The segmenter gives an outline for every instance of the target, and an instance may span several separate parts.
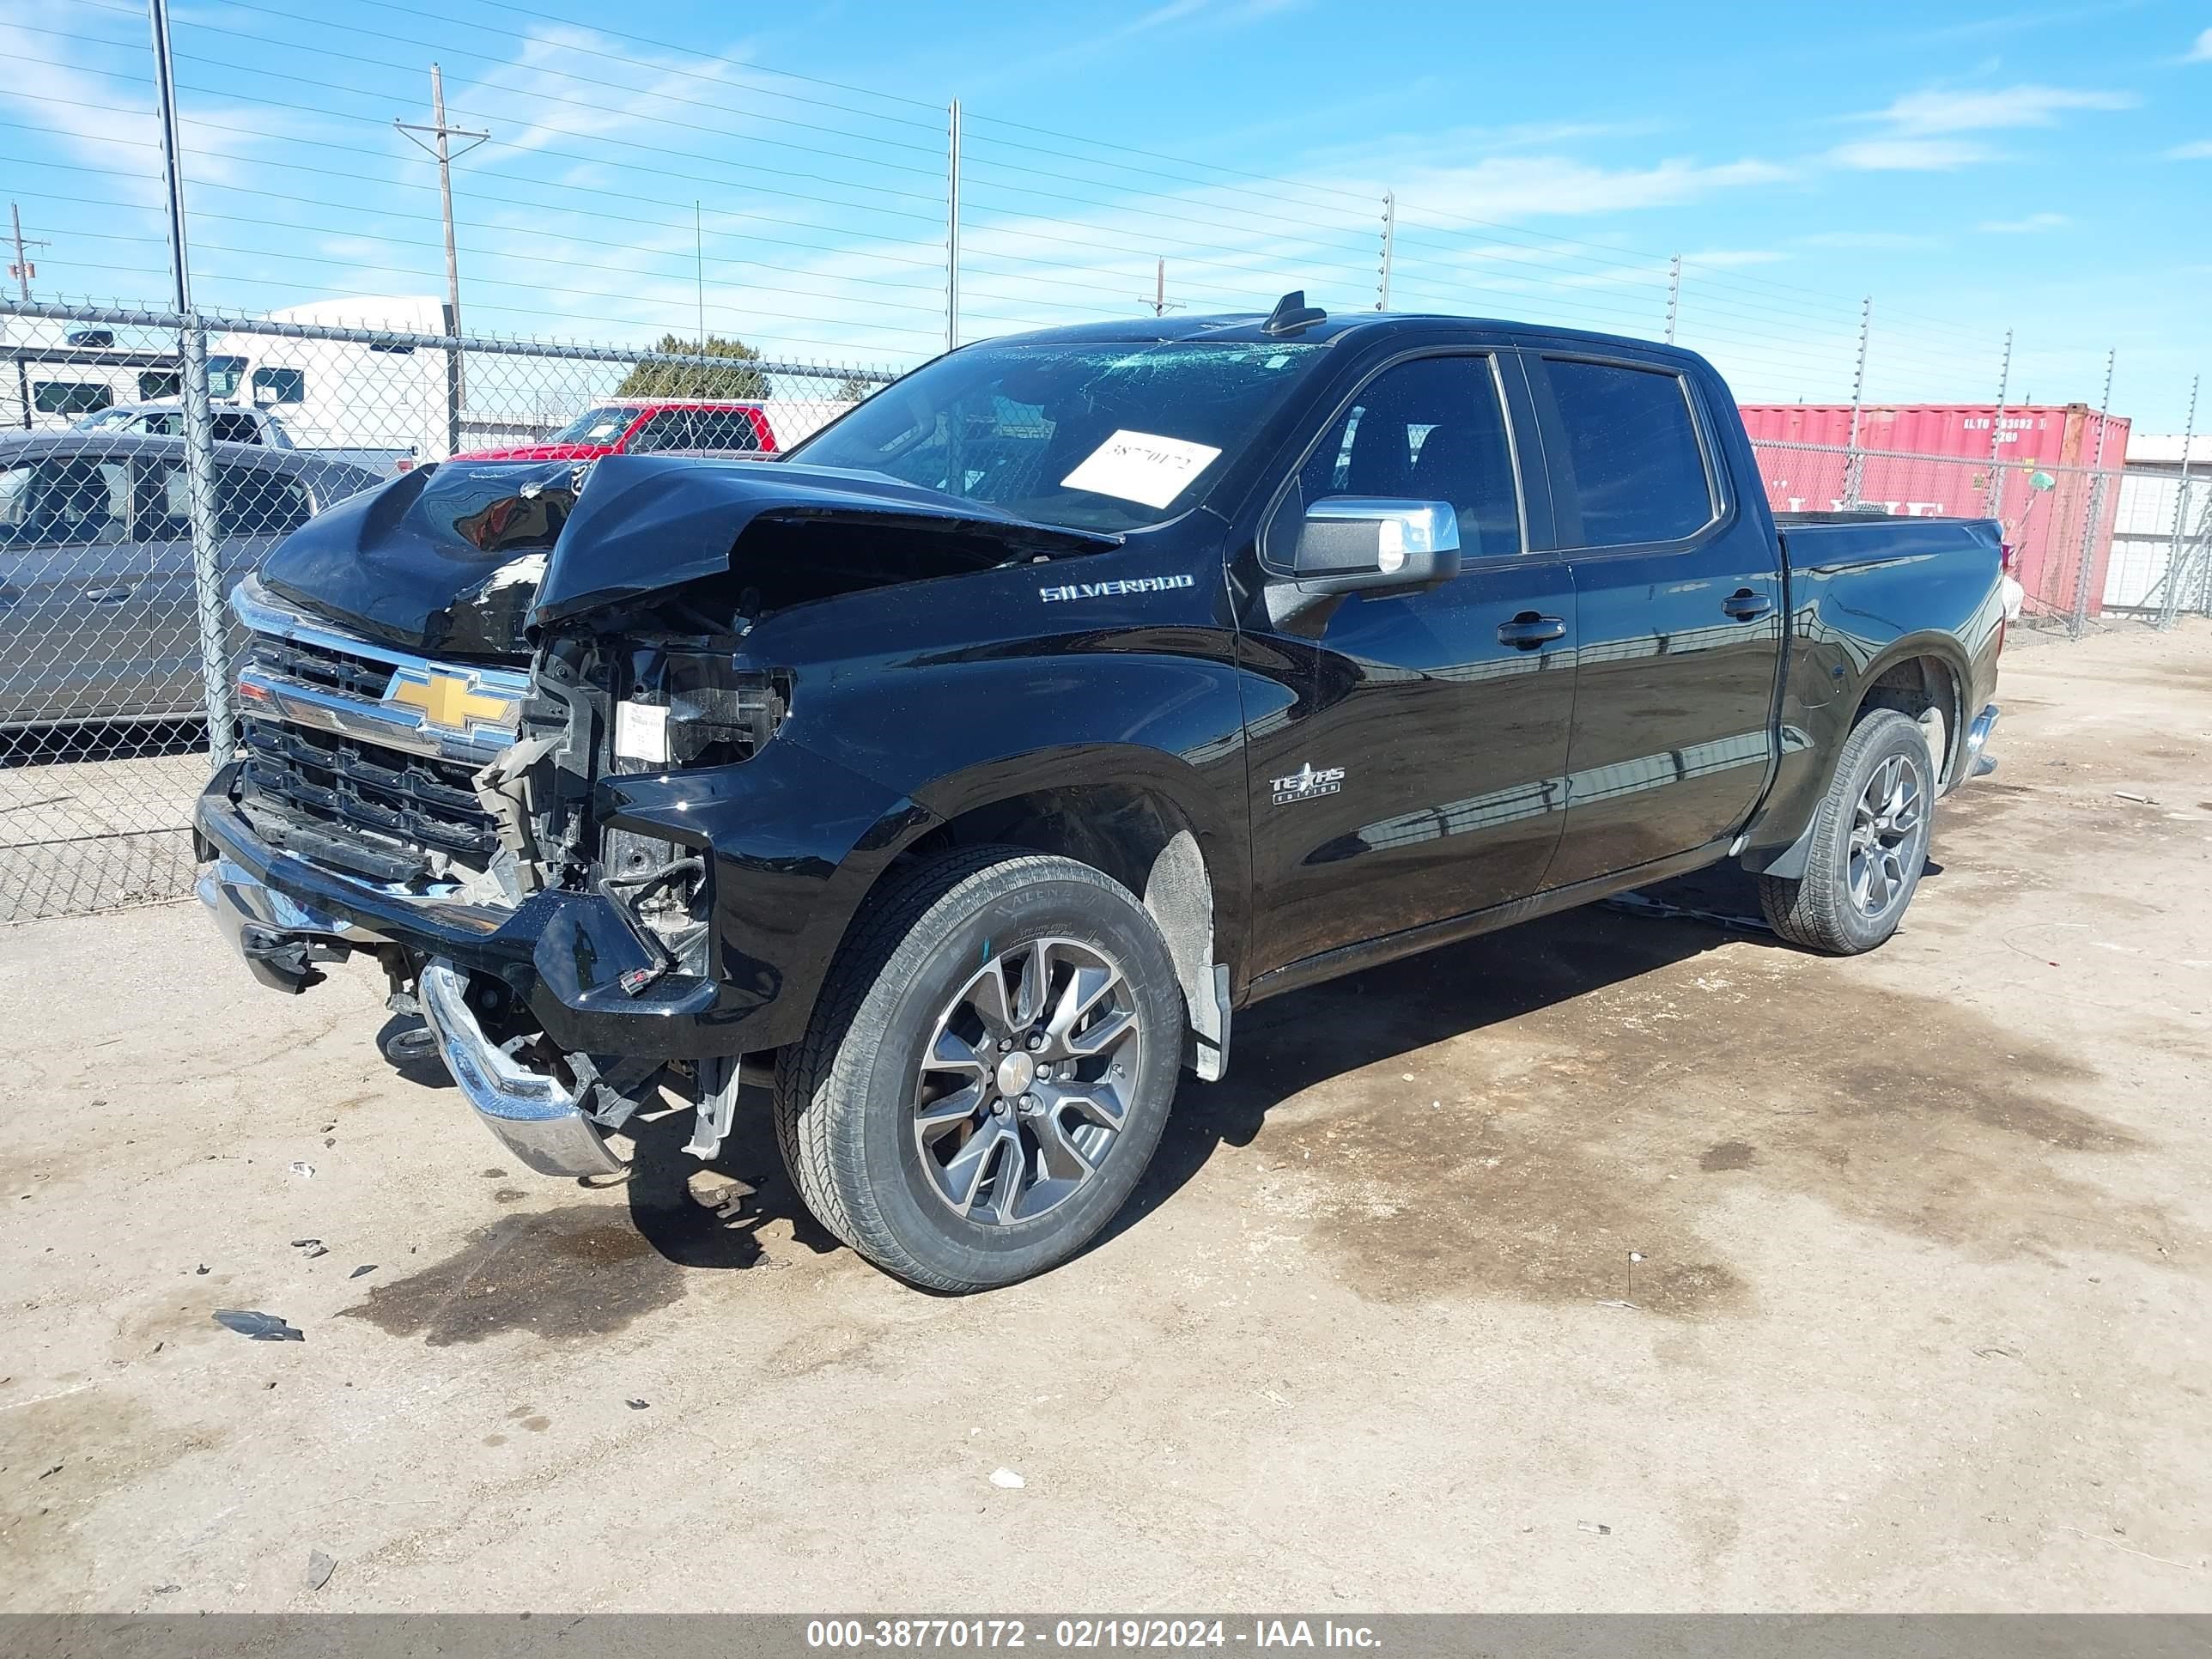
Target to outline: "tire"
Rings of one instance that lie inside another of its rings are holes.
[[[799,1194],[824,1227],[877,1267],[922,1288],[960,1293],[1007,1285],[1060,1264],[1085,1247],[1125,1203],[1155,1151],[1178,1081],[1186,1015],[1173,961],[1150,915],[1120,883],[1075,861],[1000,846],[962,852],[927,865],[868,902],[830,969],[805,1037],[781,1054],[775,1083],[777,1141]]]
[[[1808,865],[1802,878],[1757,877],[1762,909],[1778,935],[1804,948],[1833,955],[1856,955],[1876,948],[1894,934],[1913,896],[1925,860],[1936,793],[1936,772],[1926,729],[1902,712],[1878,708],[1867,713],[1848,735],[1829,790],[1816,810]],[[1875,812],[1864,811],[1878,777],[1885,780]],[[1908,805],[1915,808],[1910,826],[1899,834]]]

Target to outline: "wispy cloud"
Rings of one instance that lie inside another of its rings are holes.
[[[2051,211],[2032,213],[2019,219],[1982,222],[1977,228],[1984,233],[2009,234],[2033,234],[2062,228],[2072,222],[2067,215]]]
[[[2078,111],[2110,111],[2135,107],[2141,100],[2134,94],[2025,84],[2008,88],[1977,89],[1929,88],[1901,95],[1886,107],[1844,118],[1880,128],[1876,136],[1838,144],[1824,157],[1833,166],[1856,171],[1941,172],[2000,159],[2002,153],[1984,139],[1966,136],[1993,131],[2055,127],[2064,113]]]
[[[1903,95],[1885,108],[1854,118],[1881,124],[1899,135],[1928,135],[2055,126],[2063,112],[2083,110],[2111,111],[2135,107],[2142,100],[2134,94],[2075,89],[2027,84],[2009,88],[1980,90],[1929,88]]]
[[[1966,139],[1902,137],[1853,142],[1835,147],[1826,153],[1826,160],[1836,166],[1856,171],[1947,171],[1996,158],[1997,152],[1986,143]]]
[[[2185,61],[2191,62],[2212,62],[2212,27],[2208,27],[2198,34]]]
[[[2203,140],[2181,144],[2164,153],[2166,160],[2212,160],[2212,140]]]

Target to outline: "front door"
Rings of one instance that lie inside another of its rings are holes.
[[[127,462],[95,453],[72,453],[28,460],[0,470],[0,723],[18,724],[74,721],[132,712],[129,689],[115,674],[114,639],[134,601],[133,554],[129,544],[130,484]]]
[[[1450,501],[1458,514],[1462,568],[1455,580],[1427,592],[1347,595],[1273,622],[1263,592],[1248,596],[1238,648],[1249,674],[1246,709],[1255,879],[1251,963],[1255,974],[1346,945],[1519,898],[1539,887],[1561,830],[1566,749],[1575,690],[1571,659],[1561,648],[1574,612],[1569,569],[1556,555],[1529,552],[1516,465],[1516,432],[1531,420],[1515,359],[1463,352],[1418,357],[1381,368],[1348,398],[1307,451],[1294,483],[1261,529],[1261,563],[1278,570],[1307,508],[1334,495]]]
[[[1542,415],[1558,537],[1574,575],[1577,696],[1570,754],[1565,831],[1546,884],[1553,887],[1607,875],[1711,845],[1741,829],[1764,787],[1776,739],[1772,726],[1783,620],[1778,549],[1759,516],[1736,509],[1711,424],[1692,382],[1671,365],[1529,351],[1531,388]]]

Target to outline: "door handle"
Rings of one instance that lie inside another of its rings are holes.
[[[118,603],[130,599],[137,590],[131,585],[116,585],[88,590],[85,598],[89,603],[106,604]]]
[[[1497,629],[1497,636],[1501,643],[1532,650],[1546,642],[1563,638],[1567,630],[1564,619],[1524,611]]]
[[[1740,621],[1755,620],[1769,613],[1773,608],[1771,599],[1747,589],[1741,589],[1723,601],[1723,610],[1731,618]]]

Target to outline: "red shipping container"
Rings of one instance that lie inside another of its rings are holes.
[[[2116,478],[2126,453],[2130,422],[2076,404],[2006,406],[1995,477],[1990,469],[1991,433],[1999,411],[1992,404],[1866,405],[1857,411],[1858,479],[1855,492],[1847,480],[1853,411],[1849,404],[1746,404],[1741,411],[1759,458],[1771,505],[1777,511],[1838,509],[1850,499],[1898,514],[1992,516],[2002,521],[2032,611],[2069,615],[2075,603],[2085,544],[2089,552],[2087,609],[2100,610],[2119,501]],[[2100,467],[2111,475],[2099,489],[2094,475]],[[1819,446],[1802,450],[1774,446]]]

